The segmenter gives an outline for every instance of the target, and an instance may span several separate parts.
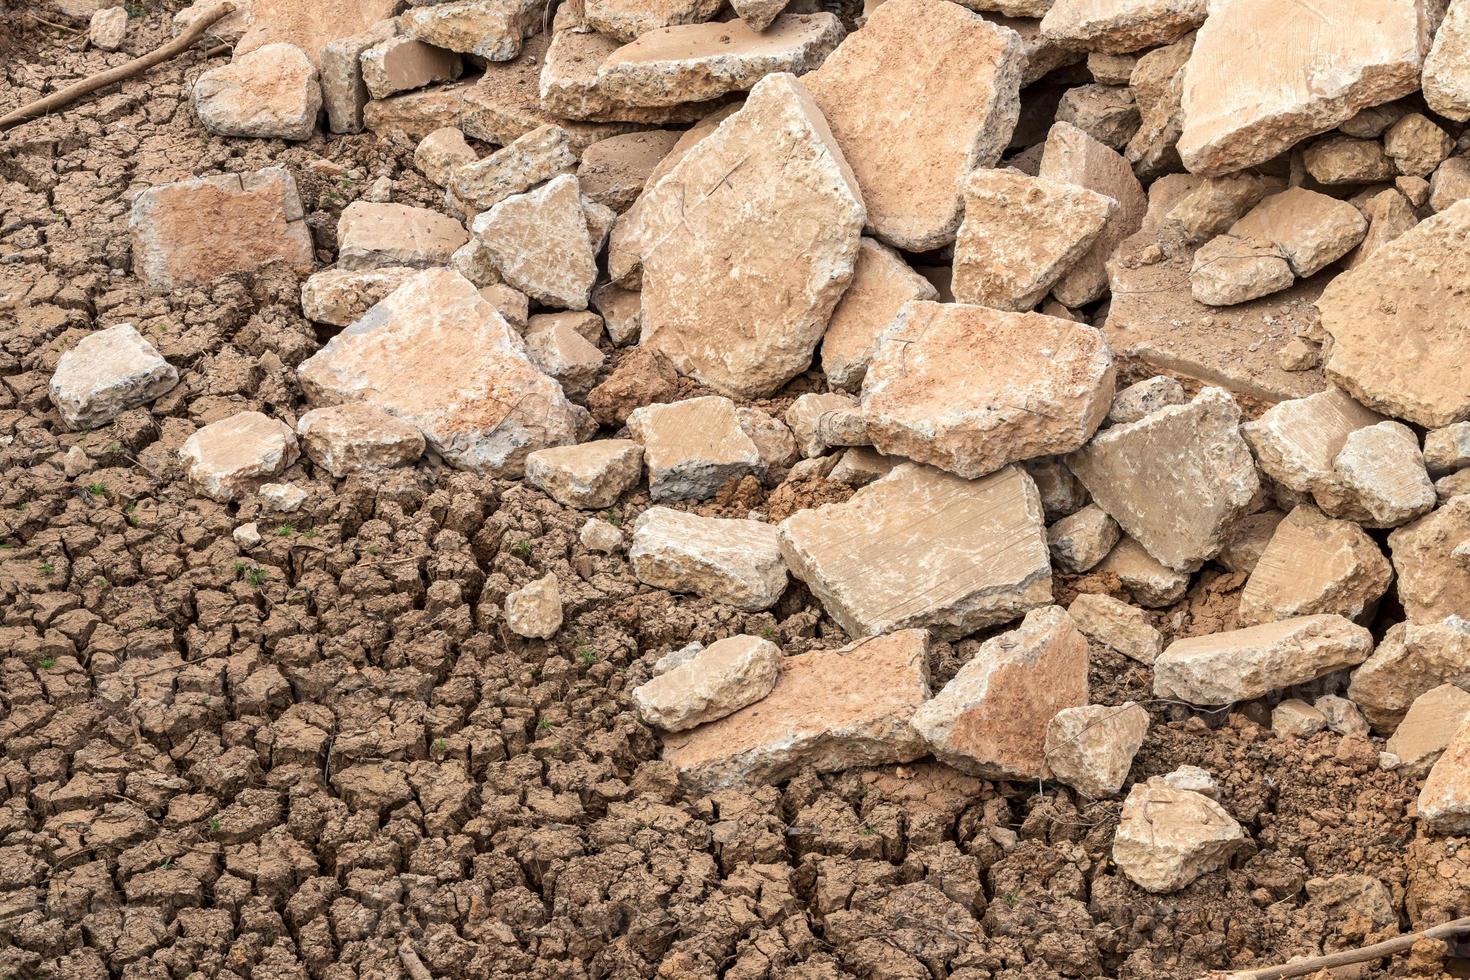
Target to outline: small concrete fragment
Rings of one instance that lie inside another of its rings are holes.
[[[1451,0],[1424,62],[1422,80],[1423,96],[1429,107],[1438,114],[1459,122],[1470,120],[1470,4],[1463,0]]]
[[[1073,601],[1068,611],[1077,627],[1088,639],[1140,663],[1152,665],[1163,650],[1163,638],[1144,611],[1106,595],[1094,593],[1081,593]]]
[[[297,424],[296,432],[303,450],[311,460],[339,479],[354,473],[377,473],[415,462],[423,454],[426,444],[422,433],[415,427],[372,405],[357,403],[313,409],[302,415]]]
[[[702,23],[713,18],[722,5],[721,0],[587,0],[583,6],[587,25],[596,31],[621,43],[628,43],[648,32],[675,26]]]
[[[1373,650],[1371,633],[1341,616],[1327,614],[1298,617],[1236,630],[1175,640],[1154,663],[1154,694],[1198,705],[1220,705],[1249,700],[1362,663]]]
[[[938,292],[929,281],[912,270],[898,252],[871,238],[863,237],[860,244],[851,282],[831,314],[821,341],[821,365],[830,387],[852,391],[859,390],[880,336],[897,315],[903,304],[911,300],[937,301]]]
[[[1187,244],[1198,245],[1226,231],[1270,193],[1283,189],[1283,181],[1250,173],[1243,173],[1194,181],[1167,210],[1163,217],[1163,225],[1177,231]]]
[[[631,700],[639,716],[645,723],[667,731],[683,731],[727,716],[766,697],[773,690],[781,673],[782,653],[774,643],[754,636],[738,635],[717,641],[632,691]]]
[[[1383,417],[1364,407],[1340,389],[1332,387],[1308,397],[1283,401],[1266,410],[1260,417],[1241,426],[1241,431],[1254,453],[1263,472],[1287,488],[1299,494],[1310,494],[1331,484],[1334,479],[1332,465],[1351,432],[1381,422]]]
[[[299,510],[308,498],[308,492],[296,485],[287,483],[265,483],[258,488],[257,497],[264,511],[268,513],[293,513]]]
[[[1114,424],[1125,424],[1137,421],[1159,409],[1170,406],[1187,404],[1189,400],[1182,386],[1176,379],[1165,376],[1155,376],[1129,386],[1116,394],[1107,414],[1107,421]]]
[[[311,320],[336,326],[347,326],[417,273],[418,269],[405,266],[390,266],[363,270],[331,269],[315,273],[302,284],[301,295],[302,314]]]
[[[604,317],[604,325],[609,338],[617,346],[624,347],[636,341],[641,331],[642,322],[641,293],[608,283],[594,289],[591,298],[592,305]]]
[[[1140,128],[1141,120],[1133,89],[1123,85],[1085,84],[1067,89],[1057,107],[1056,119],[1076,126],[1092,137],[1118,151],[1122,152]]]
[[[562,127],[548,124],[535,128],[481,160],[458,168],[452,172],[447,186],[451,197],[468,213],[487,211],[508,198],[528,191],[537,185],[574,170],[578,164],[567,133]]]
[[[1398,578],[1397,592],[1409,619],[1418,622],[1435,622],[1452,615],[1470,618],[1470,569],[1454,557],[1455,549],[1470,539],[1470,494],[1454,496],[1430,513],[1392,532],[1388,539],[1392,559]]]
[[[867,427],[858,400],[850,394],[840,392],[805,393],[795,400],[784,415],[784,420],[794,436],[798,448],[806,459],[818,456],[835,447],[864,445],[868,443]]]
[[[1059,710],[1084,706],[1088,701],[1087,644],[1062,608],[1049,606],[1028,612],[1019,628],[985,641],[948,684],[915,712],[911,722],[941,762],[986,779],[1041,779],[1049,774],[1044,746],[1048,723]]]
[[[1308,738],[1326,728],[1328,720],[1321,711],[1304,701],[1294,698],[1281,701],[1271,712],[1271,729],[1278,734],[1298,738]]]
[[[177,370],[128,322],[88,334],[63,353],[49,382],[49,395],[67,427],[74,431],[100,427],[125,411],[149,403],[175,387],[180,379]]]
[[[206,72],[195,81],[191,96],[193,107],[203,126],[211,132],[227,136],[277,138],[296,141],[308,139],[314,133],[322,102],[322,94],[318,72],[302,50],[290,44],[271,44],[237,56],[232,63]]]
[[[1470,693],[1452,684],[1443,684],[1417,696],[1384,748],[1399,758],[1402,764],[1414,771],[1422,771],[1433,763],[1448,746],[1456,733],[1470,718]]]
[[[597,121],[660,125],[694,122],[719,109],[721,100],[672,104],[664,106],[630,106],[613,97],[600,86],[598,70],[604,61],[622,46],[616,39],[592,31],[558,30],[546,50],[535,95],[537,107],[551,119]],[[579,143],[584,149],[599,139],[616,135],[619,130],[615,129]],[[560,5],[558,11],[569,9],[568,5]]]
[[[666,404],[656,404],[638,408],[625,418],[632,437],[642,444],[649,473],[650,495],[656,500],[709,499],[729,480],[757,472],[762,461],[756,445],[743,431],[733,403],[728,399],[717,396],[707,396]]]
[[[400,35],[388,38],[364,50],[359,58],[364,85],[373,99],[381,100],[393,95],[441,82],[456,80],[463,72],[463,61],[459,54],[426,44],[409,37]]]
[[[1216,802],[1197,792],[1173,788],[1158,777],[1134,785],[1125,801],[1113,843],[1112,860],[1130,881],[1152,894],[1165,894],[1180,890],[1207,873],[1225,866],[1230,858],[1246,846],[1247,836],[1239,824]]]
[[[122,46],[127,31],[128,13],[124,7],[109,7],[97,11],[91,15],[88,28],[88,39],[92,46],[105,51],[115,51]]]
[[[593,386],[604,364],[605,356],[599,348],[580,334],[572,324],[564,322],[538,325],[534,316],[525,336],[527,355],[541,370],[561,383],[568,396],[581,402]]]
[[[540,30],[546,13],[547,0],[450,0],[430,5],[413,7],[400,16],[401,28],[405,35],[430,45],[499,62],[513,60],[521,51],[524,38]]]
[[[474,219],[472,232],[486,247],[506,282],[541,303],[560,309],[586,310],[597,275],[596,253],[575,176],[562,175],[534,190],[506,198]]]
[[[1106,705],[1090,705],[1062,709],[1047,722],[1044,749],[1045,761],[1055,778],[1091,799],[1101,799],[1117,795],[1127,777],[1134,758],[1148,731],[1150,719],[1146,710],[1131,701],[1118,706]]]
[[[984,626],[1007,622],[1051,600],[1051,568],[1046,547],[1040,500],[1030,476],[1012,466],[973,482],[918,464],[904,464],[856,493],[849,501],[797,512],[781,524],[781,549],[794,575],[807,583],[829,614],[853,636],[865,636],[913,627],[927,627],[939,638],[962,637]]]
[[[623,543],[623,535],[621,530],[604,520],[590,517],[579,532],[579,542],[589,550],[613,555],[622,549]]]
[[[1384,135],[1384,150],[1400,174],[1428,178],[1455,147],[1455,141],[1444,130],[1420,113],[1409,113],[1391,125]]]
[[[905,461],[900,458],[885,456],[868,447],[856,447],[845,452],[829,473],[829,479],[852,487],[856,489],[866,486],[885,476]]]
[[[1102,561],[1118,542],[1121,532],[1116,522],[1095,504],[1090,504],[1075,513],[1059,520],[1047,530],[1048,545],[1056,567],[1065,572],[1076,574],[1087,571]]]
[[[1137,603],[1148,608],[1158,608],[1171,605],[1183,596],[1189,586],[1190,575],[1165,566],[1147,552],[1139,542],[1125,534],[1105,559],[1095,569],[1099,572],[1114,574]]]
[[[620,213],[626,211],[643,191],[650,175],[673,148],[683,134],[674,130],[651,130],[617,135],[593,144],[583,151],[577,170],[578,179],[586,196]]]
[[[1367,221],[1354,205],[1300,187],[1267,196],[1229,229],[1229,235],[1273,246],[1286,258],[1296,276],[1304,278],[1311,276],[1346,254],[1362,240],[1367,230]]]
[[[1381,732],[1392,731],[1418,696],[1442,683],[1470,689],[1470,624],[1456,616],[1441,622],[1418,623],[1411,621],[1390,627],[1374,654],[1353,673],[1347,694],[1361,709],[1373,727]]]
[[[1315,181],[1328,186],[1370,183],[1392,179],[1395,174],[1394,164],[1385,152],[1381,141],[1370,139],[1358,139],[1337,134],[1326,137],[1306,149],[1303,155],[1304,166]]]
[[[1356,523],[1328,518],[1310,504],[1302,504],[1282,520],[1254,568],[1241,595],[1238,618],[1243,626],[1321,613],[1332,613],[1363,622],[1387,591],[1393,577],[1393,569],[1376,544]]]
[[[1201,24],[1205,19],[1207,4],[1202,0],[1056,0],[1042,19],[1041,30],[1044,36],[1073,44],[1088,50],[1116,54],[1124,54],[1172,42]]]
[[[396,29],[393,21],[387,20],[373,25],[363,32],[330,40],[322,47],[320,55],[320,72],[323,102],[328,116],[328,127],[332,133],[357,133],[363,130],[364,108],[371,97],[362,75],[361,56],[368,49],[394,36]]]
[[[468,241],[468,235],[459,221],[430,209],[398,204],[355,201],[342,211],[338,224],[338,269],[352,271],[398,267],[421,269],[447,265],[454,252]]]
[[[1330,486],[1317,491],[1318,500],[1329,514],[1353,520],[1370,527],[1397,527],[1431,510],[1437,502],[1435,490],[1426,469],[1416,434],[1402,423],[1388,420],[1350,432],[1333,463],[1333,480]]]
[[[1190,293],[1196,301],[1211,306],[1229,306],[1247,302],[1289,288],[1296,278],[1285,256],[1276,245],[1226,234],[1214,238],[1195,252],[1190,272]]]
[[[1229,572],[1251,574],[1274,536],[1277,527],[1286,515],[1280,510],[1268,510],[1249,515],[1239,522],[1225,547],[1214,560]]]
[[[548,639],[556,634],[563,622],[563,608],[556,575],[550,573],[510,593],[505,599],[504,612],[507,626],[514,633],[520,636],[533,639]]]
[[[566,506],[592,510],[610,507],[641,478],[643,448],[631,440],[609,439],[574,445],[542,449],[530,454],[526,462],[526,481]]]
[[[463,133],[457,127],[442,127],[429,134],[420,141],[414,152],[414,165],[431,183],[441,187],[447,186],[453,172],[457,169],[477,162],[478,157],[475,151],[466,141]]]
[[[209,498],[223,502],[235,500],[289,467],[299,456],[297,440],[291,429],[282,422],[258,412],[248,411],[205,425],[189,437],[178,451],[188,480]]]
[[[1470,830],[1470,724],[1463,724],[1452,738],[1437,762],[1435,762],[1424,782],[1417,801],[1418,816],[1430,833],[1463,835]]]
[[[640,582],[674,592],[689,592],[751,612],[766,610],[779,600],[787,585],[787,571],[779,550],[777,528],[759,521],[707,518],[662,507],[652,507],[639,516],[634,525],[629,559]]]
[[[1397,189],[1385,189],[1367,200],[1362,211],[1369,221],[1368,231],[1358,248],[1344,260],[1344,268],[1351,269],[1363,264],[1378,249],[1393,241],[1418,224],[1419,218],[1408,198]]]
[[[1366,738],[1369,732],[1369,726],[1361,712],[1353,702],[1336,695],[1324,695],[1316,700],[1313,705],[1323,716],[1329,729],[1337,735]]]
[[[1424,461],[1430,475],[1437,477],[1470,467],[1470,422],[1461,422],[1429,431],[1426,435],[1423,448]]]
[[[929,695],[927,664],[928,638],[923,630],[908,630],[864,640],[834,652],[821,650],[784,658],[778,684],[764,699],[719,721],[664,739],[663,758],[692,790],[707,792],[740,784],[769,785],[784,781],[804,767],[820,772],[911,761],[927,754],[927,747],[908,720]]]

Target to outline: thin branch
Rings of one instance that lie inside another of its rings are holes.
[[[1421,939],[1448,939],[1470,931],[1470,917],[1464,917],[1432,927],[1367,946],[1303,960],[1284,965],[1231,973],[1215,973],[1210,976],[1224,980],[1287,980],[1291,978],[1309,976],[1323,970],[1386,958],[1408,950]]]

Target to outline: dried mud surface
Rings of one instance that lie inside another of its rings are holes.
[[[1324,734],[1300,743],[1273,737],[1258,704],[1219,717],[1150,702],[1155,724],[1132,772],[1137,780],[1189,763],[1210,769],[1254,844],[1232,867],[1171,896],[1151,897],[1127,882],[1108,860],[1119,801],[1082,801],[1063,787],[986,783],[930,763],[793,779],[789,784],[701,797],[683,793],[626,697],[665,650],[745,631],[774,638],[791,654],[847,639],[800,587],[763,615],[639,586],[624,558],[586,552],[576,538],[584,517],[523,486],[424,466],[386,478],[334,480],[304,459],[286,475],[311,495],[289,519],[199,498],[182,481],[174,451],[198,425],[250,408],[293,422],[305,408],[292,369],[326,339],[300,316],[295,276],[270,272],[161,296],[147,294],[128,270],[127,207],[138,189],[184,176],[284,164],[298,177],[323,262],[330,261],[337,214],[382,175],[396,180],[395,200],[432,205],[439,195],[411,169],[411,144],[363,136],[297,144],[210,138],[197,126],[180,92],[208,63],[195,53],[0,141],[0,977],[153,980],[204,976],[269,980],[406,976],[399,947],[411,948],[436,978],[917,978],[1179,977],[1338,949],[1470,912],[1470,853],[1463,840],[1418,838],[1410,815],[1416,781],[1377,767],[1378,744]],[[91,327],[131,320],[181,370],[182,384],[154,405],[84,435],[64,431],[44,391],[57,357]],[[155,1],[133,20],[123,52],[80,51],[75,36],[30,30],[1,65],[0,111],[162,42],[171,12]],[[553,641],[523,641],[502,628],[502,597],[549,571],[567,596],[567,624]],[[816,479],[768,491],[753,482],[727,487],[706,513],[782,515],[849,492]],[[1207,572],[1186,600],[1156,617],[1170,636],[1229,626],[1240,578]],[[1148,699],[1147,669],[1094,648],[1093,700]],[[1393,908],[1327,896],[1308,881],[1368,875],[1385,885]],[[1434,948],[1360,976],[1444,976]],[[935,682],[947,680],[979,642],[936,646]],[[243,553],[230,532],[257,519],[267,543]],[[649,501],[636,494],[604,516],[627,525]],[[1112,583],[1059,583],[1059,598]],[[62,458],[76,446],[89,462],[68,472]]]

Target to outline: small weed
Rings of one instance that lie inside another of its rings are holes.
[[[246,575],[246,580],[253,586],[260,586],[268,579],[268,572],[262,567],[256,566],[248,571]]]
[[[303,535],[304,539],[311,540],[316,538],[320,535],[316,528],[309,528]]]
[[[608,523],[615,527],[621,527],[623,523],[623,520],[620,514],[614,511],[608,511],[606,515],[606,519]]]
[[[512,546],[512,552],[523,558],[530,555],[534,546],[530,539],[523,539]]]
[[[554,726],[547,718],[543,717],[538,720],[536,727],[537,731],[551,731]]]
[[[442,737],[437,737],[432,744],[433,751],[437,754],[442,756],[448,751],[448,742],[446,738]]]
[[[56,571],[54,564],[49,561],[41,563],[40,570],[43,575],[48,577],[54,575]]]
[[[113,454],[120,452],[122,447],[120,443],[116,441],[111,441],[104,449],[104,453]]]
[[[208,829],[212,832],[219,832],[221,825],[219,818],[211,818],[208,822]]]
[[[138,504],[136,500],[128,504],[124,509],[125,518],[128,524],[136,527],[138,523],[138,519],[135,513]]]
[[[130,18],[137,18],[142,16],[146,13],[148,6],[148,0],[128,0],[124,6],[127,13]]]
[[[236,560],[233,564],[233,571],[237,578],[246,571],[249,566],[248,562],[241,560]]]
[[[576,657],[586,666],[590,666],[596,662],[597,658],[591,646],[583,645],[576,650]]]
[[[93,579],[93,584],[95,587],[102,588],[108,584],[105,578],[106,577],[98,576]]]
[[[172,858],[167,858],[161,862],[159,866],[160,870],[169,870],[172,865]]]
[[[279,536],[290,536],[296,533],[297,529],[294,522],[284,522],[277,528],[275,533]]]
[[[769,626],[762,629],[762,635],[764,639],[771,640],[775,637],[776,633],[774,628]]]
[[[95,482],[85,487],[88,493],[95,497],[103,497],[107,495],[108,489],[104,483],[99,482]]]
[[[53,657],[44,657],[39,662],[39,667],[44,670],[49,670],[53,668],[56,662]]]
[[[1017,905],[1019,900],[1016,894],[1013,893],[1004,895],[1002,899],[1007,905],[1008,907],[1013,908]]]

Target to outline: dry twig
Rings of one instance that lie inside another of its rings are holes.
[[[1408,950],[1420,939],[1448,939],[1470,931],[1470,917],[1463,917],[1436,926],[1371,945],[1312,958],[1284,965],[1229,973],[1215,973],[1210,976],[1219,980],[1284,980],[1312,975],[1323,970],[1385,958]]]

